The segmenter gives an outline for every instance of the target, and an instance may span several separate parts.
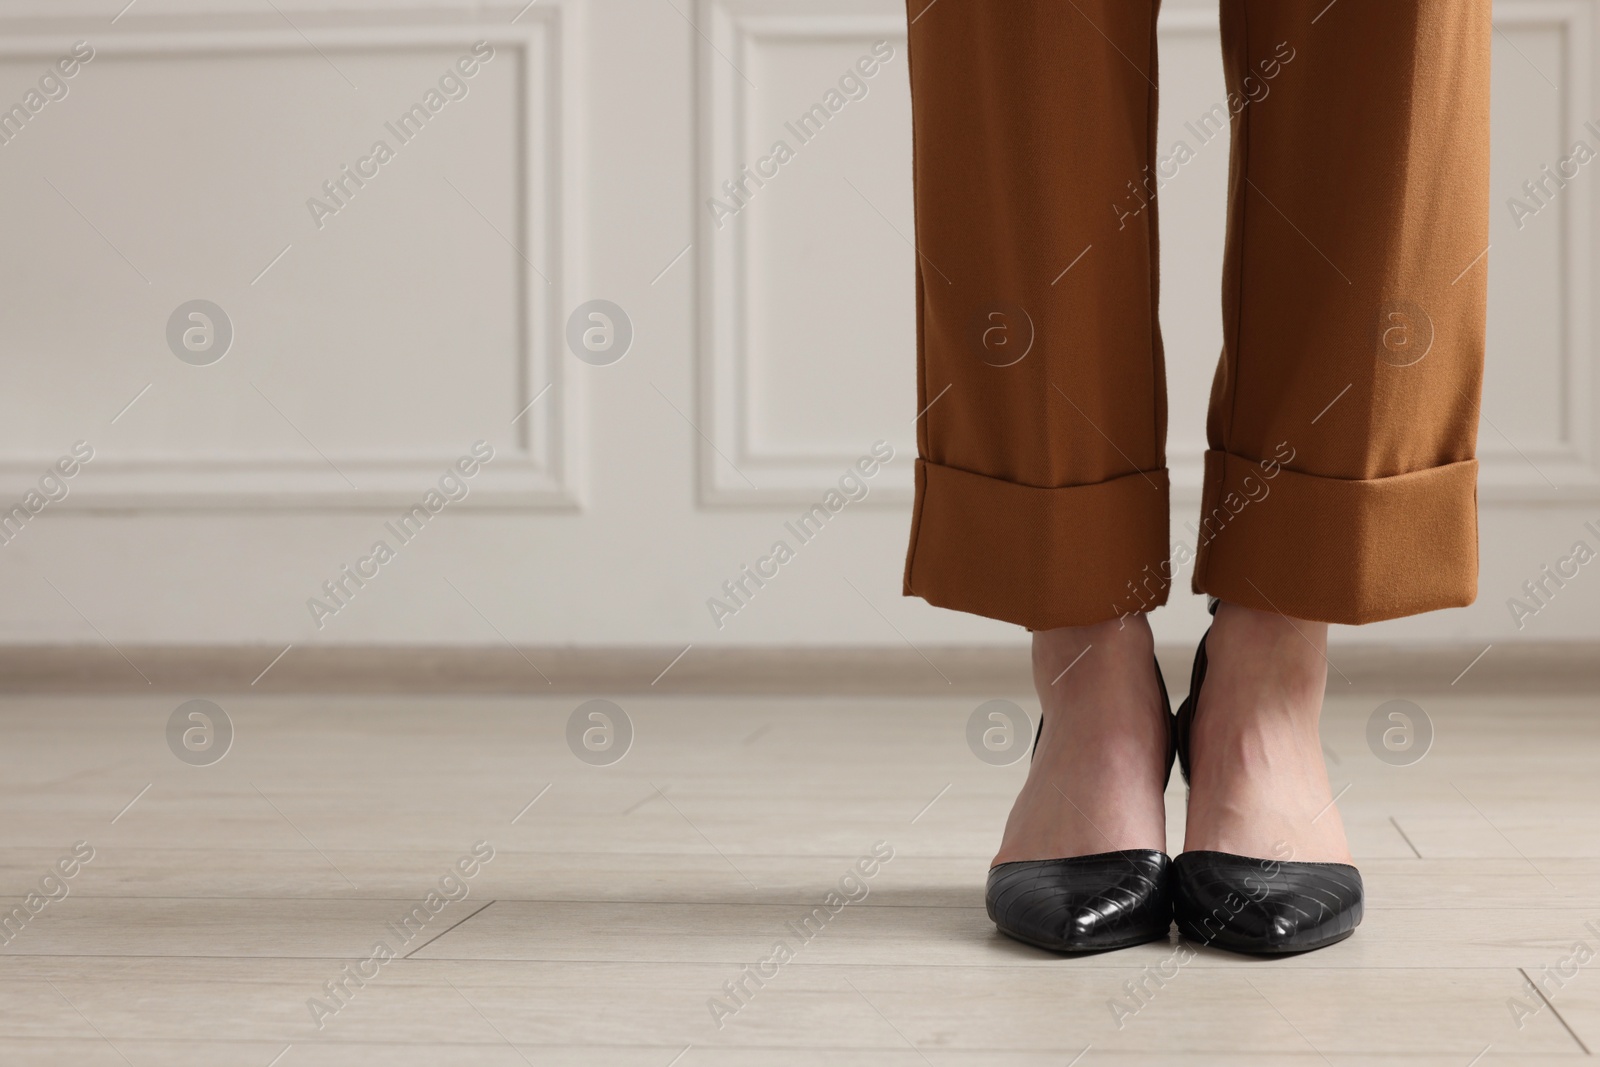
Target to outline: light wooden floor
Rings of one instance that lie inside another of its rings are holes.
[[[1420,698],[1438,729],[1433,751],[1415,767],[1387,767],[1368,752],[1363,728],[1378,699],[1332,699],[1325,732],[1334,780],[1370,894],[1367,920],[1352,940],[1317,954],[1265,962],[1203,949],[1119,1025],[1110,1004],[1174,951],[1162,944],[1082,959],[1059,959],[998,937],[982,913],[982,874],[1023,767],[990,768],[967,751],[963,730],[974,700],[625,699],[638,733],[631,753],[615,767],[587,767],[567,751],[563,727],[577,700],[225,698],[238,733],[230,753],[213,767],[185,766],[166,749],[165,722],[181,697],[12,697],[0,705],[0,913],[16,907],[78,840],[95,854],[0,950],[0,1064],[269,1066],[599,1064],[647,1067],[730,1065],[1404,1064],[1450,1066],[1571,1061],[1600,1050],[1600,704],[1587,698]],[[461,901],[451,902],[318,1029],[308,1006],[347,961],[363,960],[457,859],[482,839],[496,849]],[[862,901],[848,905],[809,943],[789,931],[878,840],[895,849]],[[782,938],[795,955],[719,1030],[707,1003]],[[1523,980],[1571,959],[1586,946],[1545,1005]],[[1170,788],[1171,841],[1181,842],[1183,786]]]

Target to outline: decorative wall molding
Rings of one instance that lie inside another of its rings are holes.
[[[455,506],[467,509],[570,510],[582,504],[580,452],[583,388],[564,357],[564,320],[581,266],[575,257],[582,221],[579,161],[570,144],[582,114],[571,72],[577,43],[570,1],[533,5],[513,23],[500,10],[414,11],[351,6],[303,13],[295,28],[244,19],[210,5],[189,5],[110,26],[103,17],[52,18],[47,35],[13,17],[0,21],[0,59],[54,59],[65,40],[91,40],[98,70],[118,59],[333,51],[400,52],[421,47],[469,47],[481,39],[518,56],[515,229],[501,236],[518,252],[516,321],[511,332],[519,340],[504,392],[482,398],[492,412],[477,435],[495,445],[497,458],[472,480],[472,494]],[[466,439],[453,451],[410,455],[252,451],[242,455],[99,454],[85,477],[57,507],[71,510],[270,509],[361,510],[414,504],[472,442]],[[7,501],[26,491],[57,455],[0,454],[0,489]],[[76,433],[94,444],[94,424]]]
[[[1566,437],[1559,445],[1523,446],[1509,439],[1486,419],[1479,432],[1480,502],[1484,504],[1567,503],[1600,498],[1600,402],[1592,328],[1594,245],[1592,195],[1579,189],[1558,204],[1564,238],[1562,350],[1556,362],[1563,377],[1557,388],[1566,408],[1557,415]],[[1593,98],[1591,89],[1594,63],[1593,0],[1503,0],[1495,5],[1494,24],[1500,31],[1545,28],[1561,34],[1564,69],[1559,74],[1561,127],[1569,135],[1587,121],[1581,113]],[[1220,23],[1213,4],[1205,8],[1164,8],[1157,31],[1164,37],[1217,37]],[[1204,447],[1168,447],[1174,499],[1182,503],[1198,500],[1204,468]],[[1489,351],[1489,360],[1517,359],[1517,353]],[[1551,159],[1558,158],[1567,145],[1551,145]],[[1490,210],[1502,210],[1497,201]]]
[[[1566,407],[1560,414],[1565,439],[1558,448],[1522,449],[1487,422],[1480,429],[1480,498],[1490,502],[1561,502],[1600,499],[1600,385],[1593,331],[1595,235],[1592,174],[1559,201],[1564,254],[1563,318],[1560,392]],[[1494,23],[1499,30],[1549,27],[1562,35],[1563,68],[1559,76],[1561,141],[1551,145],[1552,161],[1565,152],[1576,134],[1595,115],[1594,76],[1596,42],[1593,0],[1503,0],[1495,5]],[[1489,352],[1490,360],[1516,360],[1517,352]]]
[[[753,448],[750,421],[752,390],[747,301],[750,261],[743,216],[735,216],[720,233],[703,204],[721,178],[737,174],[740,166],[761,153],[746,141],[744,120],[753,88],[741,72],[753,49],[768,41],[858,40],[867,52],[874,40],[888,40],[903,57],[906,37],[905,15],[825,9],[792,0],[752,4],[735,0],[701,0],[700,9],[703,34],[699,59],[699,164],[694,190],[700,240],[700,385],[703,428],[711,440],[700,444],[699,497],[703,504],[759,505],[815,502],[871,444],[867,439],[853,452],[786,452]],[[906,446],[914,440],[909,430],[897,447],[897,459],[876,476],[868,504],[902,504],[910,501],[912,462]]]
[[[709,441],[700,443],[700,498],[703,503],[746,505],[809,502],[821,494],[853,456],[767,453],[749,447],[750,387],[746,289],[752,264],[738,218],[718,235],[701,202],[719,175],[733,174],[751,155],[743,140],[743,123],[751,88],[734,67],[762,39],[886,38],[903,48],[906,20],[899,14],[850,14],[827,10],[809,13],[790,0],[701,0],[702,25],[707,39],[700,45],[699,166],[695,190],[701,238],[700,360],[701,408]],[[1481,497],[1483,504],[1570,503],[1600,498],[1600,375],[1596,374],[1591,307],[1595,296],[1592,192],[1580,186],[1559,203],[1563,236],[1561,350],[1554,362],[1563,377],[1557,388],[1565,408],[1555,415],[1563,434],[1559,444],[1536,446],[1510,441],[1486,418],[1480,431]],[[1501,30],[1547,29],[1562,36],[1563,68],[1559,76],[1562,131],[1580,128],[1591,103],[1594,59],[1593,0],[1506,0],[1496,5],[1495,24]],[[1199,7],[1166,7],[1157,28],[1163,38],[1216,37],[1219,27],[1214,3]],[[1169,451],[1175,499],[1183,504],[1199,498],[1204,449],[1189,443]],[[896,504],[909,498],[908,463],[872,499]],[[1490,352],[1491,361],[1516,359],[1515,352]]]

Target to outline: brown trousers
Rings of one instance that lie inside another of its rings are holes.
[[[1232,131],[1223,299],[1224,345],[1211,394],[1201,516],[1193,534],[1169,546],[1164,363],[1159,323],[1156,189],[1184,160],[1156,146],[1156,0],[909,0],[917,265],[919,460],[904,591],[931,603],[1040,629],[1093,623],[1164,604],[1171,581],[1192,561],[1194,590],[1289,617],[1355,624],[1472,603],[1477,588],[1476,435],[1484,343],[1488,232],[1490,0],[1220,0],[1228,95],[1201,126]]]

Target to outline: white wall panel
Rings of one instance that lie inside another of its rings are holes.
[[[806,502],[820,494],[876,439],[914,447],[915,367],[903,357],[915,344],[909,109],[903,17],[845,12],[809,3],[730,3],[708,0],[701,8],[710,33],[701,51],[703,184],[708,190],[700,221],[705,289],[701,355],[711,441],[702,458],[707,502]],[[909,463],[882,477],[877,501],[903,503],[911,496]],[[873,76],[861,77],[854,67],[865,58]],[[828,117],[803,121],[820,104]]]
[[[914,443],[912,233],[904,8],[895,0],[540,0],[539,4],[360,0],[268,6],[242,0],[141,0],[115,22],[99,0],[12,0],[0,14],[0,103],[20,98],[50,59],[83,38],[97,57],[0,155],[0,508],[10,506],[79,438],[97,451],[69,493],[0,547],[0,640],[296,644],[373,642],[888,645],[1019,641],[1017,630],[899,597]],[[1502,0],[1496,6],[1490,364],[1485,405],[1482,598],[1476,607],[1373,627],[1358,639],[1498,641],[1600,636],[1600,572],[1580,575],[1521,632],[1511,626],[1505,600],[1600,520],[1591,324],[1594,180],[1588,168],[1519,231],[1504,202],[1544,164],[1559,161],[1593,116],[1594,0]],[[1169,351],[1176,538],[1196,497],[1206,395],[1221,338],[1218,300],[1227,145],[1216,139],[1163,190],[1164,324]],[[305,603],[479,437],[500,451],[463,506],[452,506],[319,630]],[[498,58],[321,231],[304,202],[478,38],[494,41]],[[898,449],[864,504],[850,506],[719,630],[705,604],[879,437]],[[722,229],[705,203],[880,38],[895,49],[882,71]],[[1163,146],[1223,94],[1213,4],[1169,0],[1162,18]],[[173,307],[200,296],[224,306],[238,330],[232,351],[211,367],[187,366],[167,351],[163,327]],[[605,367],[578,361],[563,340],[572,310],[597,297],[623,306],[636,334],[626,358]],[[1162,639],[1192,639],[1205,623],[1198,599],[1183,597],[1156,621]]]
[[[556,389],[513,425],[511,419],[559,375],[561,163],[558,21],[543,11],[511,27],[389,26],[181,30],[83,34],[95,57],[6,144],[0,273],[11,296],[0,308],[12,386],[0,398],[0,485],[19,487],[76,438],[102,447],[90,479],[61,506],[372,506],[397,504],[480,438],[498,450],[466,504],[566,505],[575,499],[569,455],[574,391]],[[166,321],[177,306],[200,297],[220,306],[233,327],[233,345],[217,363],[191,367],[168,351]],[[0,100],[19,99],[62,50],[62,38],[0,39]],[[438,107],[400,126],[409,107]],[[450,74],[463,56],[473,77]],[[470,58],[479,39],[489,60]]]

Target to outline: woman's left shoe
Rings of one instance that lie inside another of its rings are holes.
[[[1265,954],[1295,953],[1326,947],[1350,936],[1363,917],[1363,884],[1359,871],[1350,864],[1269,860],[1213,851],[1189,851],[1172,860],[1174,918],[1183,937],[1242,953]],[[1201,639],[1194,663],[1190,691],[1178,711],[1175,724],[1177,754],[1186,782],[1190,776],[1189,755],[1191,730],[1207,665],[1205,638]]]

